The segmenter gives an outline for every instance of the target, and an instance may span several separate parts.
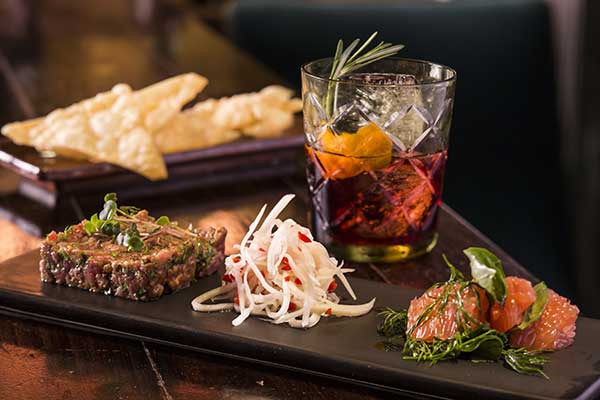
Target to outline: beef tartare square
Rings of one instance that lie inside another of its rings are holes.
[[[183,229],[166,217],[154,218],[145,210],[140,210],[134,207],[117,207],[115,194],[105,196],[104,210],[90,219],[69,227],[60,233],[51,232],[43,242],[40,251],[41,255],[40,268],[42,281],[121,297],[133,300],[150,301],[189,286],[194,280],[214,272],[223,262],[226,230],[222,228],[205,230]]]

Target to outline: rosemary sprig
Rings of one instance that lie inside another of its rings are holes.
[[[371,63],[396,54],[405,46],[403,45],[392,45],[391,43],[381,42],[370,50],[363,52],[378,34],[378,32],[374,32],[353,54],[354,49],[359,45],[361,39],[355,39],[345,50],[342,39],[338,41],[330,75],[329,76],[330,81],[325,99],[325,110],[328,118],[332,116],[338,87],[338,80],[347,74],[363,67]]]

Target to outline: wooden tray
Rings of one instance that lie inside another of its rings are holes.
[[[39,282],[38,252],[31,252],[0,264],[0,309],[10,313],[110,335],[114,335],[156,342],[231,358],[233,363],[237,359],[329,377],[335,379],[402,393],[420,393],[438,398],[524,399],[597,399],[600,392],[600,321],[586,318],[578,319],[576,343],[567,349],[549,355],[550,362],[545,370],[551,379],[516,374],[499,363],[475,364],[465,360],[441,363],[434,366],[403,360],[399,353],[379,350],[376,345],[382,340],[376,333],[378,318],[374,312],[359,318],[326,318],[311,330],[298,330],[283,326],[275,326],[253,317],[237,328],[231,325],[232,313],[197,313],[191,310],[190,301],[200,293],[219,285],[217,276],[203,279],[189,288],[151,303],[140,303]],[[360,301],[377,297],[376,306],[405,307],[418,291],[361,279],[350,279]]]
[[[34,148],[17,145],[9,141],[0,142],[0,164],[18,174],[23,178],[19,189],[20,193],[45,205],[54,208],[61,199],[70,196],[84,195],[88,196],[117,191],[125,198],[144,196],[221,184],[244,180],[270,178],[294,175],[301,171],[304,138],[302,132],[300,117],[296,119],[295,125],[280,138],[259,140],[255,139],[245,139],[222,145],[185,152],[169,154],[164,157],[168,169],[169,179],[152,182],[139,175],[119,167],[106,163],[96,163],[74,160],[62,157],[44,158]]]

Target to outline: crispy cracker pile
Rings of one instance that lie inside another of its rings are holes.
[[[263,138],[276,136],[292,125],[294,113],[302,108],[301,100],[293,98],[291,90],[278,86],[269,86],[256,93],[241,94],[229,98],[211,99],[199,103],[183,112],[181,108],[195,98],[209,82],[206,78],[194,73],[189,73],[167,79],[137,91],[125,84],[118,84],[110,90],[67,107],[55,110],[45,117],[19,122],[10,123],[2,127],[2,133],[18,144],[33,146],[39,151],[52,151],[58,155],[98,162],[108,162],[136,172],[154,181],[167,178],[167,171],[162,154],[184,151],[225,143],[236,139],[243,135]]]

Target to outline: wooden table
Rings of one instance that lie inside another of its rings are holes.
[[[68,104],[123,81],[138,87],[180,72],[196,70],[212,79],[205,96],[217,96],[258,89],[268,84],[281,81],[277,76],[245,54],[235,49],[224,39],[201,23],[191,8],[166,8],[162,3],[109,1],[65,2],[56,0],[35,3],[25,36],[3,41],[0,66],[3,79],[0,89],[3,99],[13,99],[0,109],[0,122],[46,113],[54,107]],[[139,398],[154,399],[364,399],[387,398],[389,394],[328,380],[130,340],[113,338],[20,318],[14,315],[0,315],[0,398],[89,399]],[[153,199],[140,199],[138,204],[158,215],[167,213],[184,224],[193,223],[200,226],[225,225],[228,229],[227,249],[238,242],[263,203],[273,204],[284,193],[296,193],[298,197],[287,214],[306,224],[308,211],[308,198],[303,180],[291,177],[202,190]],[[535,279],[527,271],[449,208],[442,206],[439,221],[440,241],[432,253],[417,260],[397,265],[365,265],[357,267],[359,276],[403,286],[425,288],[433,282],[447,278],[447,271],[440,260],[444,252],[464,271],[467,265],[460,252],[467,246],[485,246],[502,258],[507,274]],[[7,171],[0,171],[0,261],[37,247],[41,239],[27,232],[35,231],[30,225],[40,218],[47,222],[47,211],[14,193],[19,179]],[[54,228],[76,221],[78,213],[92,210],[75,203],[71,212],[49,222]],[[24,220],[8,210],[16,207],[31,218]],[[143,8],[144,4],[156,4],[153,13]]]

